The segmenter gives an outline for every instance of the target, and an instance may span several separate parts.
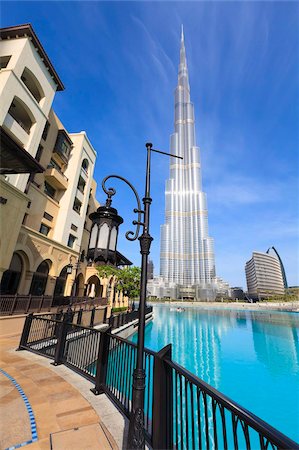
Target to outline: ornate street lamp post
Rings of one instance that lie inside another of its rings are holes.
[[[123,222],[116,219],[117,211],[111,207],[111,198],[117,191],[113,188],[106,188],[107,179],[114,178],[124,181],[132,190],[136,198],[137,206],[134,211],[138,215],[136,220],[132,224],[137,226],[135,232],[131,231],[126,232],[126,238],[131,241],[138,239],[140,242],[140,252],[142,256],[141,265],[140,295],[139,310],[138,338],[137,345],[137,355],[136,366],[133,375],[132,407],[130,421],[127,449],[144,449],[145,445],[144,422],[144,402],[145,380],[145,371],[143,365],[145,321],[145,308],[147,288],[147,269],[151,243],[153,239],[149,234],[150,207],[152,200],[150,196],[150,165],[151,151],[182,159],[183,158],[153,149],[151,143],[146,143],[147,153],[145,195],[142,200],[144,208],[142,211],[140,199],[137,192],[130,182],[121,176],[115,175],[110,175],[104,178],[102,182],[102,187],[108,198],[107,199],[105,209],[107,218],[114,215],[114,222],[116,227]],[[102,232],[106,232],[99,223],[97,238],[97,242],[100,242]],[[142,234],[139,236],[140,227],[142,227]],[[102,223],[104,223],[104,217],[102,217]],[[107,227],[111,229],[111,225]]]

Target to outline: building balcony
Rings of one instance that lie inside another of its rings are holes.
[[[56,168],[55,168],[50,165],[46,170],[44,174],[47,181],[49,181],[54,188],[61,190],[66,190],[68,186],[68,178],[61,172]]]
[[[67,164],[69,160],[71,151],[73,145],[71,140],[67,133],[64,129],[60,129],[58,133],[55,145],[53,151],[59,158],[63,164]]]
[[[25,130],[21,123],[16,120],[8,113],[7,114],[3,123],[3,128],[7,131],[10,136],[18,141],[18,143],[24,147],[28,144],[29,136],[28,131]]]

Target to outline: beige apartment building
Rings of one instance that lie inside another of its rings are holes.
[[[70,295],[78,265],[87,212],[93,201],[96,205],[93,177],[96,153],[85,132],[75,133],[68,133],[51,108],[56,90],[62,91],[64,87],[30,24],[1,29],[0,54],[1,67],[0,77],[1,174],[0,181],[1,194],[0,213],[1,226],[0,235],[0,266],[1,290],[2,294],[63,295]],[[68,276],[66,268],[73,265],[73,271]]]
[[[62,91],[64,87],[32,27],[28,24],[1,29],[0,52],[0,127],[1,135],[0,206],[0,294],[5,295],[13,294],[32,295],[52,295],[102,296],[107,297],[114,306],[124,306],[129,300],[116,290],[114,278],[100,279],[95,265],[86,259],[92,223],[88,215],[99,207],[96,197],[96,184],[93,175],[96,158],[96,152],[84,131],[69,134],[51,107],[56,91]]]

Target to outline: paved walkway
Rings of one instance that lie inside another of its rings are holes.
[[[15,352],[19,342],[19,336],[3,336],[0,341],[1,347],[0,398],[1,440],[0,445],[1,449],[12,448],[18,448],[18,444],[28,442],[29,448],[33,450],[62,450],[115,449],[122,448],[126,424],[124,419],[105,395],[95,396],[88,390],[93,386],[90,382],[63,366],[52,367],[51,360],[27,351]]]

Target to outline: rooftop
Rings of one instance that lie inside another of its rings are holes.
[[[0,40],[16,39],[21,38],[29,38],[34,46],[53,79],[57,85],[57,90],[60,91],[64,90],[64,86],[53,66],[49,58],[36,34],[33,29],[32,24],[23,24],[20,25],[2,28],[0,30]]]

